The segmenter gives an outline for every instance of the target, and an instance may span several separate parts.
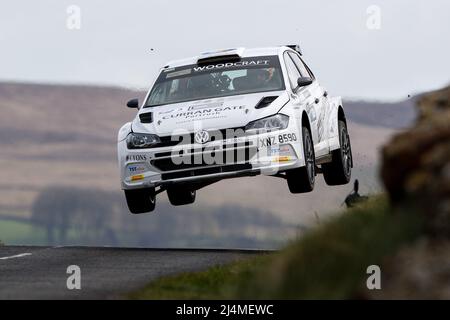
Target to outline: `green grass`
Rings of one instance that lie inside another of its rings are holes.
[[[0,220],[0,236],[2,240],[3,244],[17,245],[34,244],[46,244],[46,237],[45,232],[42,228],[34,226],[30,223]]]
[[[11,245],[53,245],[49,244],[46,231],[44,227],[36,225],[31,222],[24,222],[5,220],[0,219],[0,237],[2,240],[0,243]],[[89,242],[86,243],[86,239],[90,234],[80,234],[79,231],[72,228],[67,231],[66,243],[59,243],[56,237],[56,243],[64,245],[67,243],[74,243],[89,244]],[[57,230],[55,230],[55,237],[57,233]],[[95,230],[91,232],[95,235]],[[87,241],[89,241],[88,237]]]
[[[223,266],[214,267],[202,272],[188,273],[162,278],[129,295],[130,299],[338,299],[351,298],[364,293],[367,266],[374,264],[381,265],[384,259],[394,253],[402,246],[412,242],[419,237],[422,231],[423,223],[418,213],[409,208],[392,210],[383,198],[377,198],[357,208],[353,209],[326,222],[301,238],[293,242],[280,252],[249,259]]]
[[[143,289],[130,294],[128,298],[135,299],[217,299],[230,297],[234,296],[235,290],[240,284],[245,281],[245,277],[250,276],[259,271],[261,266],[269,262],[270,256],[265,256],[241,261],[229,265],[213,267],[204,272],[192,273],[185,273],[170,277],[163,278],[149,285]]]

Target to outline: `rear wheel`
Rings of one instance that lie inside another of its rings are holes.
[[[138,214],[150,212],[154,210],[155,208],[156,197],[154,188],[144,188],[146,189],[125,190],[125,195],[128,207],[131,213]]]
[[[286,173],[288,186],[291,193],[304,193],[312,191],[314,189],[315,179],[315,159],[314,148],[311,135],[309,129],[306,127],[302,127],[303,144],[305,161],[305,166],[287,171]]]
[[[186,187],[171,187],[167,189],[167,193],[170,203],[175,206],[185,205],[190,204],[194,202],[196,197],[196,191]]]
[[[338,124],[339,133],[340,149],[332,151],[332,162],[323,164],[322,167],[323,174],[325,181],[328,185],[341,185],[346,184],[350,181],[351,175],[351,169],[353,165],[352,154],[351,150],[350,137],[349,137],[346,125],[344,121],[339,121]]]

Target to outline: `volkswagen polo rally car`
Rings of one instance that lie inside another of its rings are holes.
[[[154,211],[156,195],[166,191],[172,205],[182,205],[194,203],[197,190],[223,179],[264,174],[286,179],[290,191],[295,194],[313,191],[316,174],[322,173],[328,186],[349,183],[353,163],[349,136],[341,97],[331,97],[321,85],[305,62],[297,45],[266,48],[249,49],[241,48],[205,53],[192,58],[170,62],[163,67],[142,103],[135,99],[129,101],[126,106],[138,109],[136,118],[122,127],[118,135],[118,156],[122,185],[129,209],[133,214]]]

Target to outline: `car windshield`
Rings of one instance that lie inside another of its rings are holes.
[[[161,105],[228,96],[260,92],[284,90],[284,83],[279,61],[278,56],[261,56],[257,57],[252,57],[231,61],[222,61],[209,64],[193,65],[188,65],[180,67],[164,69],[158,78],[146,102],[145,107],[149,107]]]

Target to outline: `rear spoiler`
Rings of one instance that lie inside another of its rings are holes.
[[[292,49],[297,52],[301,55],[302,55],[302,53],[301,49],[299,45],[286,45],[286,47],[290,47],[288,48]]]

